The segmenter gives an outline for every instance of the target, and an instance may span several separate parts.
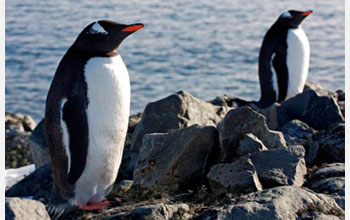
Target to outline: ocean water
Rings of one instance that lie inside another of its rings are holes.
[[[186,90],[200,99],[207,100],[226,94],[250,100],[257,100],[260,96],[257,69],[259,49],[263,38],[267,30],[282,12],[291,9],[306,10],[311,9],[315,12],[304,21],[303,28],[309,38],[311,50],[310,68],[308,79],[318,83],[331,90],[344,89],[344,0],[327,1],[309,0],[282,1],[272,0],[249,1],[241,0],[191,1],[187,0],[175,1],[163,1],[157,0],[145,1],[139,0],[117,1],[70,1],[6,0],[6,111],[28,113],[38,121],[44,116],[45,100],[54,73],[60,60],[82,29],[88,24],[99,19],[109,19],[124,23],[142,22],[147,26],[126,39],[122,44],[119,51],[130,72],[132,93],[131,112],[135,113],[143,110],[147,103],[162,98],[180,90]]]

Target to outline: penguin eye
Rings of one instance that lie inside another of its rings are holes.
[[[283,13],[282,13],[281,17],[284,18],[292,18],[294,17],[290,14],[291,13],[287,11]]]
[[[109,33],[97,22],[94,23],[94,24],[87,33],[90,34],[105,34],[105,35]]]

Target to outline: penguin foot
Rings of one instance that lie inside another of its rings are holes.
[[[110,206],[110,202],[107,200],[105,200],[99,203],[89,203],[86,205],[80,208],[86,211],[95,211],[104,209]]]
[[[65,219],[64,215],[65,216],[72,212],[76,210],[77,207],[75,206],[71,206],[71,204],[70,203],[67,203],[63,204],[55,204],[57,205],[50,204],[48,205],[47,210],[49,215],[52,220]]]
[[[123,202],[122,201],[122,198],[114,197],[113,200],[114,198],[114,202],[119,203]]]

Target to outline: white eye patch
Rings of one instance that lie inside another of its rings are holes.
[[[97,22],[95,22],[95,23],[91,28],[88,33],[93,34],[108,34],[108,32]]]
[[[292,18],[292,15],[287,11],[283,13],[282,13],[281,17],[284,18]]]

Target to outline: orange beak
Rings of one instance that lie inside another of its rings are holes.
[[[134,25],[129,25],[129,26],[121,30],[123,32],[134,32],[144,27],[144,25],[142,24],[132,24]]]
[[[314,11],[310,10],[308,11],[307,11],[303,13],[302,12],[302,16],[307,16],[313,13],[313,12]]]

